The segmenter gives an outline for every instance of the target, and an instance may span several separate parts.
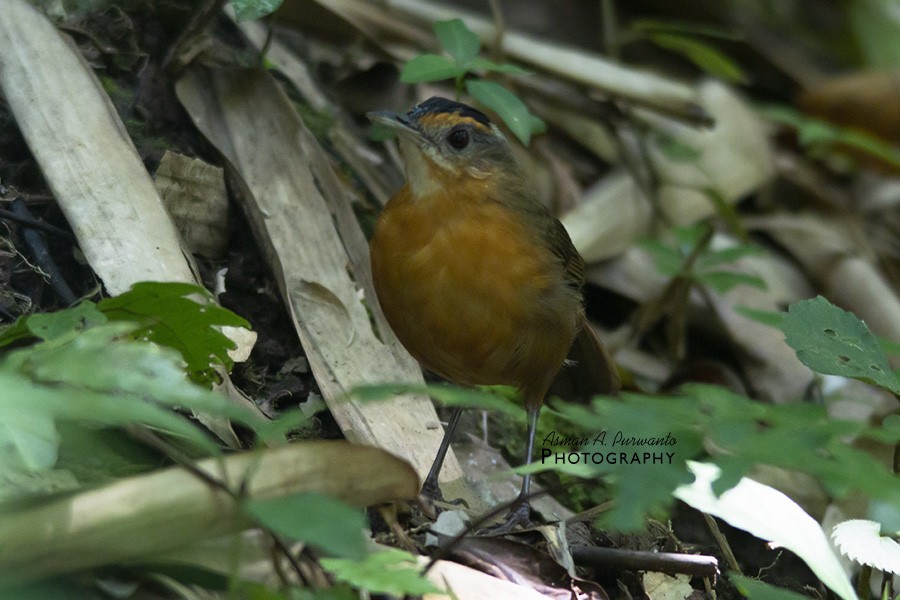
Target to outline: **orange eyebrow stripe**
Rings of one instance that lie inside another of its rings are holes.
[[[428,128],[435,127],[448,127],[462,123],[466,123],[484,131],[490,131],[483,124],[471,117],[465,116],[461,116],[457,113],[437,113],[424,115],[419,119],[419,123],[423,126]]]

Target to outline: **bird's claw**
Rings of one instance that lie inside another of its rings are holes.
[[[510,509],[503,521],[497,524],[480,529],[477,533],[478,536],[498,536],[510,533],[518,527],[525,528],[530,527],[532,524],[530,517],[530,506],[528,501],[519,499]]]

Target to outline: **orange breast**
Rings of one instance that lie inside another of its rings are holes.
[[[406,186],[390,201],[380,219],[371,243],[373,274],[379,301],[388,320],[401,342],[424,366],[459,384],[506,384],[523,388],[527,402],[540,402],[552,378],[560,368],[576,332],[581,299],[565,282],[564,269],[556,258],[514,213],[494,202],[472,202],[467,195],[452,197],[442,194],[414,199]]]

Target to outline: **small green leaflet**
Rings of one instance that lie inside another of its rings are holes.
[[[434,22],[433,28],[442,47],[454,60],[458,66],[465,68],[477,57],[481,45],[477,35],[466,26],[461,19],[456,18],[451,20]]]
[[[533,134],[540,133],[546,130],[546,125],[542,120],[530,113],[526,105],[512,92],[500,85],[493,82],[480,80],[469,80],[466,85],[468,92],[483,105],[496,112],[503,120],[513,133],[524,145],[528,145]]]
[[[441,592],[437,587],[421,575],[417,567],[416,558],[410,553],[396,549],[371,554],[362,561],[355,561],[325,558],[321,559],[322,566],[339,580],[347,582],[356,587],[378,594],[386,594],[399,597],[408,595],[419,596],[425,594]]]
[[[276,11],[281,5],[283,0],[230,0],[235,13],[236,19],[240,21],[258,20]]]
[[[465,73],[465,69],[457,65],[445,57],[433,54],[422,54],[411,59],[404,66],[401,73],[401,82],[408,83],[414,83],[438,81],[456,77]]]

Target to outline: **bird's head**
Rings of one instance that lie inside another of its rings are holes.
[[[408,183],[417,197],[461,183],[463,179],[487,180],[497,175],[516,171],[517,167],[508,141],[484,113],[465,104],[438,97],[433,97],[413,107],[405,114],[386,112],[372,112],[367,115],[373,121],[387,126],[397,131],[405,164]]]

